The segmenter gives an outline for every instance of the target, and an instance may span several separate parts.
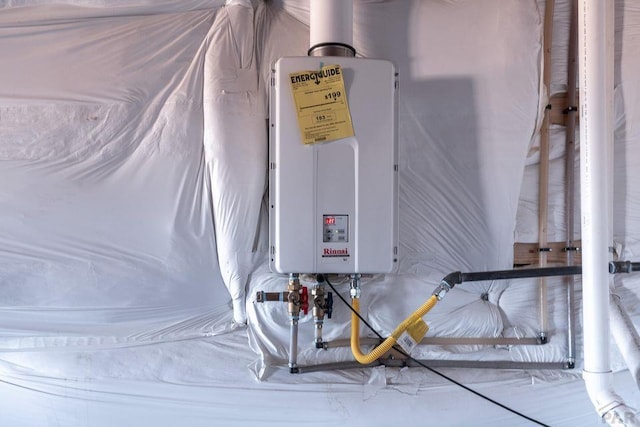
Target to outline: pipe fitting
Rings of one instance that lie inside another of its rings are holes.
[[[326,306],[324,285],[317,284],[312,288],[311,293],[313,297],[313,307],[312,311],[314,320],[315,336],[314,340],[316,348],[323,348],[323,343],[322,330]]]
[[[611,426],[619,426],[636,427],[640,425],[635,415],[635,411],[627,406],[626,406],[621,397],[616,394],[613,389],[611,372],[592,372],[584,371],[583,376],[588,394],[596,410],[604,422]]]
[[[288,288],[287,286],[288,293],[287,298],[289,315],[293,318],[297,318],[299,316],[301,304],[300,297],[300,291],[301,287],[298,275],[296,274],[291,274],[289,279]]]
[[[548,343],[548,337],[546,332],[542,331],[541,331],[538,336],[537,340],[539,345],[543,345]]]
[[[326,305],[325,298],[324,286],[317,285],[312,288],[311,292],[313,299],[313,307],[312,312],[315,319],[324,319]]]
[[[613,261],[609,262],[609,274],[624,273],[630,273],[633,271],[632,268],[632,263],[629,261]]]
[[[288,293],[287,302],[288,300],[288,311],[291,316],[298,316],[300,311],[300,295],[298,290],[293,290]]]
[[[609,274],[624,273],[630,273],[640,271],[640,263],[636,262],[626,261],[610,261],[609,264]]]
[[[351,57],[355,57],[356,51],[351,45],[340,43],[330,42],[328,43],[319,43],[309,48],[307,52],[308,56],[330,56]]]
[[[442,300],[447,293],[453,288],[453,285],[443,280],[439,285],[434,291],[432,295],[436,297],[438,301]]]
[[[358,274],[353,274],[355,275],[351,275],[350,284],[350,297],[353,299],[359,299],[361,295],[360,280],[360,275]]]
[[[462,283],[462,272],[452,272],[446,276],[442,279],[439,285],[434,291],[432,295],[436,297],[438,301],[442,300],[447,293],[457,284]]]
[[[361,291],[360,287],[352,287],[350,290],[350,297],[353,299],[359,299],[361,295]]]
[[[601,417],[605,417],[606,414],[621,406],[625,407],[623,400],[613,391],[611,372],[592,372],[584,371],[583,376],[588,394],[596,410]]]

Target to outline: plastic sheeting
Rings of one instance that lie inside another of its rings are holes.
[[[246,281],[253,267],[251,261],[256,250],[260,209],[263,195],[266,188],[267,145],[265,99],[264,89],[259,87],[259,76],[255,54],[254,16],[252,4],[247,1],[225,7],[221,12],[213,31],[206,57],[204,73],[204,144],[209,174],[212,183],[212,197],[221,270],[233,301],[234,319],[237,323],[247,323],[244,309]]]
[[[0,72],[0,167],[2,226],[0,237],[3,331],[0,345],[5,349],[78,344],[111,344],[183,337],[209,332],[228,315],[228,299],[217,267],[209,182],[204,172],[202,83],[207,37],[217,15],[211,10],[165,14],[62,19],[42,18],[27,22],[32,12],[28,8],[10,12],[11,20],[1,17],[0,38],[4,60]]]
[[[266,181],[266,88],[272,62],[283,55],[305,55],[308,45],[308,2],[300,0],[273,2],[223,1],[14,0],[0,2],[0,273],[0,423],[4,425],[126,425],[129,419],[168,426],[183,418],[191,425],[204,425],[213,419],[239,425],[261,421],[300,423],[305,409],[278,410],[301,390],[310,393],[330,415],[317,422],[349,420],[354,426],[395,420],[384,404],[392,403],[418,423],[432,411],[434,423],[459,425],[518,422],[486,404],[470,403],[476,418],[452,412],[452,406],[424,405],[424,401],[450,394],[457,405],[465,396],[418,370],[381,369],[290,377],[280,367],[286,362],[288,339],[286,307],[277,303],[255,305],[252,300],[255,290],[284,291],[287,278],[267,272],[264,262],[266,225],[262,204]],[[454,270],[476,271],[511,267],[513,242],[537,240],[537,133],[544,101],[540,94],[543,1],[356,0],[353,43],[361,56],[392,59],[400,71],[399,148],[400,172],[400,269],[397,275],[369,277],[363,285],[363,314],[384,334],[429,296],[442,276]],[[640,223],[637,188],[640,141],[636,126],[640,87],[636,77],[640,8],[622,0],[617,5],[616,90],[615,237],[623,259],[637,260]],[[453,290],[427,317],[432,336],[527,336],[537,331],[534,281],[465,284]],[[581,385],[570,382],[550,400],[554,386],[528,387],[533,374],[459,371],[457,379],[476,384],[521,409],[525,400],[549,410],[541,419],[554,425],[598,425]],[[418,357],[484,360],[559,361],[565,356],[566,321],[563,290],[550,281],[551,343],[545,346],[418,348]],[[563,240],[562,128],[553,129],[550,240]],[[312,320],[306,316],[300,327],[300,363],[350,360],[349,348],[319,351],[312,347]],[[558,1],[552,92],[563,91],[567,1]],[[631,275],[617,279],[617,291],[637,324],[639,280]],[[349,313],[336,301],[334,316],[325,326],[326,339],[348,337]],[[230,329],[230,321],[243,322],[246,300],[249,329],[207,338]],[[237,401],[261,402],[252,414]],[[536,377],[555,381],[560,373],[534,373]],[[265,382],[256,385],[248,363]]]
[[[323,372],[292,376],[284,369],[274,374],[269,382],[254,383],[245,365],[255,356],[246,349],[246,335],[239,331],[230,334],[208,338],[124,349],[79,352],[10,354],[2,356],[7,362],[0,365],[0,421],[6,426],[87,426],[140,425],[160,427],[180,425],[202,427],[221,424],[234,427],[292,425],[324,426],[342,424],[352,426],[381,426],[396,423],[400,413],[403,421],[417,425],[478,426],[490,425],[531,426],[529,422],[492,405],[433,375],[417,369],[372,369],[366,374],[360,370],[345,372]],[[469,372],[451,369],[447,374],[508,405],[555,427],[600,426],[601,422],[593,411],[581,381],[531,379],[526,373],[500,372]],[[635,388],[629,375],[621,373],[614,378],[617,385],[630,389]],[[640,396],[636,389],[634,401]]]

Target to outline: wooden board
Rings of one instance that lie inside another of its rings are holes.
[[[514,266],[520,266],[538,264],[539,262],[539,247],[538,243],[514,243]],[[567,253],[564,249],[567,244],[564,242],[551,242],[546,245],[552,250],[547,253],[547,264],[566,264]],[[581,265],[581,253],[579,250],[574,252],[574,265]],[[579,248],[581,247],[581,241],[575,241],[575,246]]]
[[[570,114],[573,114],[577,122],[579,115],[577,109],[579,104],[578,93],[575,94],[575,105],[570,106],[576,110],[570,112],[568,111],[569,107],[568,95],[565,91],[561,93],[557,93],[551,96],[549,100],[549,104],[551,108],[549,112],[550,116],[550,122],[553,124],[565,126],[567,125],[567,120]]]

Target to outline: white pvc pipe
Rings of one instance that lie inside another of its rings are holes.
[[[581,191],[582,237],[583,248],[582,255],[584,366],[583,378],[590,398],[600,416],[611,425],[640,425],[619,396],[613,391],[610,364],[609,290],[611,277],[608,272],[609,248],[613,239],[610,227],[612,208],[609,190],[612,179],[611,161],[613,138],[613,69],[614,37],[614,0],[578,0],[579,43],[580,115],[580,150],[581,156],[580,169]]]
[[[623,306],[618,295],[612,294],[610,300],[610,313],[611,329],[612,335],[620,352],[622,355],[629,370],[637,385],[640,386],[640,337],[632,321]]]
[[[612,50],[612,36],[606,27],[609,15],[613,12],[613,0],[594,1],[590,0],[579,0],[579,31],[582,41],[579,45],[579,68],[581,99],[580,145],[581,157],[581,199],[583,251],[582,255],[583,271],[582,277],[583,285],[584,323],[585,369],[590,372],[609,372],[608,338],[609,328],[608,302],[609,298],[609,275],[608,271],[609,249],[612,240],[609,235],[609,217],[612,208],[608,204],[608,185],[610,171],[608,167],[608,147],[612,142],[613,134],[611,126],[612,94],[608,87],[613,84],[608,71],[609,54]]]
[[[353,46],[353,0],[310,0],[310,47],[324,43],[341,43],[349,46]]]

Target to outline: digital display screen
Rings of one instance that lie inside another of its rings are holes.
[[[332,225],[336,224],[336,218],[332,216],[325,216],[324,221],[326,226],[327,225]]]

